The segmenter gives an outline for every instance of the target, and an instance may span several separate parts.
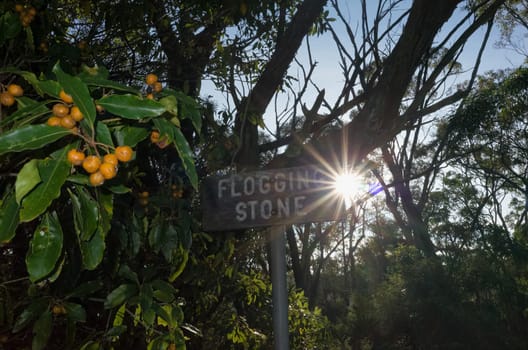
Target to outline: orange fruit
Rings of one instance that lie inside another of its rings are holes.
[[[4,105],[4,106],[8,107],[12,106],[15,102],[15,100],[14,96],[10,93],[6,91],[7,92],[4,92],[0,93],[0,104]]]
[[[62,305],[57,304],[52,307],[52,313],[55,315],[63,315],[67,314],[67,312],[66,308]]]
[[[152,88],[153,90],[153,91],[158,93],[162,91],[163,88],[161,83],[157,81],[153,84]]]
[[[100,172],[106,180],[114,178],[117,174],[117,168],[114,164],[108,163],[103,162],[100,166],[99,168],[99,172]]]
[[[70,116],[66,116],[62,118],[61,117],[60,124],[61,126],[67,129],[71,129],[75,127],[76,123],[74,119]]]
[[[152,93],[148,93],[146,96],[147,99],[154,100],[154,95]]]
[[[70,110],[70,115],[75,121],[80,122],[84,117],[84,116],[80,110],[77,106],[72,106]]]
[[[24,6],[20,4],[16,4],[15,7],[15,11],[20,13],[21,12],[24,10]]]
[[[35,16],[37,13],[36,9],[34,7],[30,7],[27,11],[28,15],[32,17],[36,17]]]
[[[59,94],[60,99],[64,101],[64,102],[69,104],[73,103],[73,99],[71,95],[67,94],[64,90],[61,90]]]
[[[56,116],[50,116],[47,121],[47,125],[52,126],[60,126],[61,124],[61,118],[60,118]]]
[[[58,103],[54,105],[52,109],[54,115],[58,116],[59,117],[63,117],[69,114],[69,108],[65,105],[61,103]]]
[[[22,96],[24,92],[21,86],[16,84],[11,84],[7,86],[7,91],[12,95],[15,97],[18,97]]]
[[[115,150],[115,154],[117,158],[120,162],[127,162],[131,160],[133,153],[133,151],[131,147],[127,146],[118,146]]]
[[[30,18],[32,17],[25,15],[27,14],[22,14],[21,19],[21,23],[23,27],[28,27],[30,24],[33,18]]]
[[[109,163],[115,166],[119,165],[118,164],[118,160],[116,155],[114,154],[109,154],[111,153],[107,154],[103,157],[103,162],[105,163]]]
[[[159,132],[154,130],[154,131],[151,132],[150,139],[152,143],[155,143],[159,142],[160,138],[160,134]]]
[[[45,42],[41,42],[39,45],[39,49],[43,51],[43,52],[47,52],[48,50],[48,44]]]
[[[72,150],[68,151],[67,158],[70,163],[74,165],[78,166],[82,164],[85,158],[85,154],[82,152],[78,151],[75,149],[70,149]]]
[[[91,173],[91,174],[97,172],[101,164],[101,161],[98,156],[92,155],[86,157],[82,163],[82,167],[84,168],[86,172]]]
[[[146,80],[147,85],[152,85],[158,81],[158,78],[156,74],[150,73],[148,74],[147,74],[146,78],[145,82]]]
[[[89,175],[89,181],[92,186],[99,186],[103,184],[105,180],[105,179],[102,173],[98,171],[97,171]]]

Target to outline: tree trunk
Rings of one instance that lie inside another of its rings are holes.
[[[299,7],[295,15],[282,35],[272,56],[255,85],[248,95],[243,99],[240,107],[237,111],[235,122],[235,130],[238,134],[240,143],[236,157],[236,161],[240,168],[252,169],[258,167],[258,125],[248,119],[258,119],[262,117],[273,96],[282,83],[283,79],[303,40],[309,32],[316,20],[322,12],[327,0],[305,0]]]

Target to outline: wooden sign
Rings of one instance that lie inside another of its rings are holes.
[[[266,170],[249,173],[234,174],[218,177],[210,177],[205,179],[202,189],[203,226],[205,230],[216,231],[277,225],[294,224],[342,219],[345,214],[345,207],[341,196],[334,191],[334,181],[328,174],[313,166]]]

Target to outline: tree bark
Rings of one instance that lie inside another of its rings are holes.
[[[452,15],[457,6],[463,0],[446,0],[442,1],[414,0],[409,16],[398,41],[393,50],[383,63],[383,69],[378,80],[370,91],[366,92],[366,98],[362,109],[349,124],[339,131],[333,131],[317,140],[317,144],[312,144],[305,150],[301,161],[314,162],[314,158],[333,159],[340,161],[344,159],[351,165],[364,159],[370,152],[386,143],[397,135],[405,126],[407,122],[404,118],[400,118],[399,107],[416,70],[424,57],[433,45],[433,40],[441,28]],[[287,163],[291,163],[291,159],[284,157],[276,157],[269,167],[284,167]]]
[[[327,0],[305,0],[299,7],[296,13],[282,35],[272,56],[254,87],[243,100],[237,112],[235,122],[235,129],[240,138],[238,151],[235,159],[240,168],[254,168],[258,166],[258,125],[249,121],[249,117],[261,118],[275,93],[282,83],[283,79],[301,44],[318,17],[321,15]]]

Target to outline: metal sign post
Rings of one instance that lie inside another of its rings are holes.
[[[272,286],[273,316],[274,346],[275,350],[289,350],[288,306],[288,297],[286,273],[285,246],[285,238],[284,240],[285,227],[282,225],[278,226],[272,226],[269,231],[270,235],[271,251],[271,270]]]

